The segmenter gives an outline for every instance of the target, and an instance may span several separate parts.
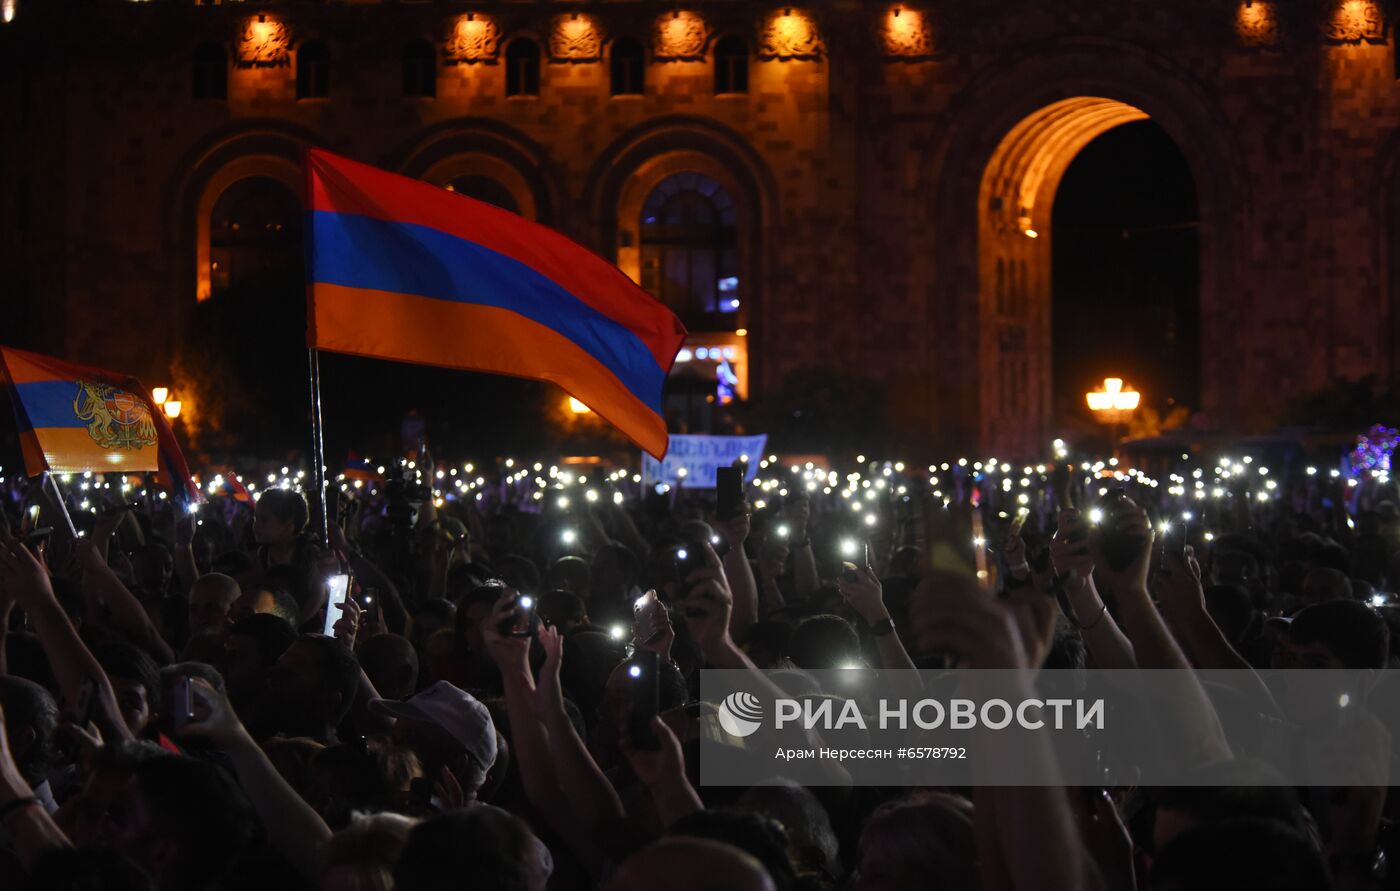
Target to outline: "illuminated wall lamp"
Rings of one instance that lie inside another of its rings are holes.
[[[164,412],[167,417],[172,420],[178,419],[181,413],[182,405],[181,400],[172,400],[164,401],[163,408]]]

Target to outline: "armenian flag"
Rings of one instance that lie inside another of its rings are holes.
[[[202,501],[171,428],[140,382],[132,376],[7,347],[0,347],[0,357],[13,403],[27,475],[36,476],[46,471],[65,473],[158,471],[169,491],[180,501]]]
[[[685,329],[670,311],[609,262],[553,230],[469,197],[314,149],[307,153],[309,346],[330,351],[551,381],[598,413],[653,456],[664,457],[668,439],[662,404],[663,383],[685,338]]]
[[[354,451],[348,452],[343,475],[346,479],[371,482],[380,480],[382,475],[378,472],[376,466],[371,464],[369,460],[360,456]]]
[[[221,484],[218,488],[219,494],[236,502],[252,505],[255,501],[248,489],[234,473],[231,471],[222,477]]]

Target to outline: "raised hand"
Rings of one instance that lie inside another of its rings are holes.
[[[1125,495],[1119,495],[1104,502],[1105,517],[1103,523],[1106,528],[1093,549],[1097,572],[1110,583],[1116,593],[1127,591],[1146,591],[1155,533],[1146,511]],[[1110,566],[1110,560],[1121,560],[1121,567]]]
[[[766,582],[771,581],[783,574],[789,554],[789,548],[786,541],[770,533],[766,538],[759,551],[758,561],[760,578]]]
[[[228,700],[203,678],[193,676],[190,680],[192,718],[176,731],[178,736],[200,737],[208,739],[221,747],[225,747],[247,733]]]
[[[520,596],[516,590],[507,588],[494,605],[491,613],[482,624],[482,636],[488,652],[492,659],[503,672],[509,670],[528,673],[529,637],[519,637],[509,633],[502,633],[501,628],[514,626],[518,618],[518,601]]]
[[[55,596],[48,573],[43,563],[17,539],[0,542],[0,584],[6,596],[12,599],[28,612],[37,606],[53,600]]]
[[[1169,621],[1174,622],[1188,615],[1196,615],[1207,612],[1199,565],[1194,558],[1193,548],[1187,546],[1183,551],[1164,554],[1163,563],[1153,580],[1160,610]]]
[[[342,615],[332,626],[333,636],[347,648],[353,652],[363,616],[363,612],[360,606],[353,597],[347,597],[343,603],[339,605]]]
[[[707,565],[691,573],[684,585],[685,592],[682,598],[682,612],[692,637],[706,653],[729,641],[729,624],[733,606],[733,596],[718,557],[708,542],[701,542]]]
[[[714,527],[719,535],[724,538],[731,551],[741,549],[751,533],[751,517],[746,503],[742,512],[726,521],[716,521]]]
[[[792,536],[799,542],[807,540],[810,516],[810,502],[805,496],[799,495],[789,499],[784,509],[784,513],[792,527]]]
[[[642,597],[646,602],[634,611],[633,647],[656,652],[662,661],[669,661],[675,635],[669,612],[659,600],[655,590],[650,590]]]
[[[1071,575],[1079,581],[1088,580],[1092,575],[1095,565],[1088,538],[1089,534],[1088,526],[1076,509],[1067,508],[1059,511],[1057,529],[1051,543],[1051,557],[1054,568],[1061,575]]]
[[[660,744],[654,751],[632,748],[627,734],[623,734],[620,743],[621,748],[637,776],[649,787],[685,781],[685,769],[683,751],[678,738],[659,716],[653,716],[651,726]]]
[[[563,712],[562,689],[560,679],[560,669],[562,662],[563,639],[555,626],[541,627],[537,638],[545,657],[537,679],[534,703],[535,713],[542,718],[553,712]]]
[[[857,567],[857,580],[849,580],[843,575],[837,579],[838,591],[848,604],[869,624],[888,618],[889,614],[883,599],[882,586],[873,569],[868,566]]]
[[[1002,554],[1007,572],[1018,579],[1024,579],[1029,572],[1029,565],[1027,559],[1027,551],[1024,539],[1018,534],[1007,536],[1002,545]]]

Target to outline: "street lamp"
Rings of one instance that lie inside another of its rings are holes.
[[[154,387],[151,392],[154,403],[158,406],[163,406],[167,401],[169,397],[169,389],[165,387]]]
[[[1141,393],[1131,389],[1124,389],[1124,381],[1120,378],[1105,378],[1102,390],[1087,392],[1086,399],[1088,406],[1100,423],[1110,426],[1111,446],[1116,451],[1118,440],[1118,426],[1127,421],[1140,404]]]
[[[178,419],[182,410],[182,404],[181,400],[169,399],[163,403],[163,409],[166,416],[172,420]]]

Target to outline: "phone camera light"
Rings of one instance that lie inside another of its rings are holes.
[[[686,560],[689,556],[688,552],[685,548],[681,548],[677,550],[676,555],[677,559],[682,560]]]
[[[534,607],[534,601],[532,597],[526,594],[519,599],[519,605],[523,608],[528,609]]]
[[[853,540],[846,539],[842,541],[840,546],[841,554],[848,557],[856,555],[857,549],[857,543]]]
[[[633,678],[639,678],[643,672],[639,665],[633,665],[629,667],[628,674]]]
[[[561,539],[564,544],[569,545],[573,544],[576,540],[577,536],[575,531],[571,529],[565,529],[561,534]]]
[[[609,635],[612,640],[623,640],[626,635],[626,631],[623,625],[615,624],[609,628]]]
[[[787,538],[791,532],[787,525],[779,525],[776,530],[777,535],[782,538]]]

